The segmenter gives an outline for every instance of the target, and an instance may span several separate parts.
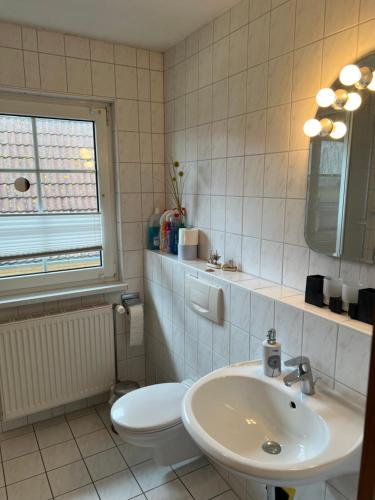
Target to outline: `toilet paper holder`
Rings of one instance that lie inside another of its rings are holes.
[[[137,304],[142,303],[139,292],[128,292],[121,295],[121,299],[122,303],[125,308],[127,314],[129,315],[129,307]]]

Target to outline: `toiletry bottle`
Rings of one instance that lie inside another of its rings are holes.
[[[159,232],[160,232],[160,208],[155,208],[154,214],[150,217],[149,221],[148,232],[148,248],[151,250],[159,250],[160,246]]]
[[[273,327],[268,331],[266,339],[263,343],[263,364],[264,374],[269,377],[276,377],[280,375],[281,371],[281,344],[276,341],[276,331]]]

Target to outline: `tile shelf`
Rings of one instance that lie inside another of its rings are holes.
[[[254,275],[248,274],[240,271],[236,272],[217,270],[210,272],[206,272],[207,266],[205,260],[199,259],[186,261],[178,259],[177,255],[167,254],[157,251],[145,250],[148,252],[158,255],[162,258],[181,263],[186,268],[191,269],[191,271],[200,273],[200,276],[205,279],[217,279],[229,284],[235,285],[249,290],[253,293],[258,294],[289,305],[298,309],[315,315],[340,325],[346,326],[367,335],[372,336],[372,326],[368,324],[350,318],[346,312],[340,315],[332,312],[326,307],[321,308],[304,302],[304,292],[296,289],[290,288]]]

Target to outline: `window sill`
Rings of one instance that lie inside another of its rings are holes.
[[[114,283],[100,284],[51,290],[40,292],[36,292],[36,291],[24,294],[7,295],[2,297],[0,295],[0,308],[23,306],[21,305],[67,299],[81,296],[96,295],[127,290],[128,285],[126,283],[116,282]]]

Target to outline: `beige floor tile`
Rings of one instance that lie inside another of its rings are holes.
[[[85,408],[77,410],[67,414],[65,418],[69,421],[76,419],[76,418],[80,418],[84,416],[90,415],[95,413],[95,409],[92,407],[88,408]]]
[[[155,488],[176,478],[176,475],[170,466],[164,466],[156,464],[152,459],[148,461],[137,465],[132,467],[132,471],[141,487],[143,491],[146,491]]]
[[[5,462],[3,463],[6,484],[8,485],[40,474],[44,472],[43,463],[41,457],[40,452],[35,452]]]
[[[6,492],[6,488],[5,487],[1,487],[3,488],[0,488],[0,500],[7,500]]]
[[[49,419],[38,422],[34,424],[34,429],[37,430],[43,429],[67,422],[64,415],[60,415]]]
[[[173,470],[175,471],[178,476],[182,476],[192,472],[206,465],[208,465],[208,463],[207,459],[203,456],[199,457],[198,457],[186,460],[182,462],[172,465]]]
[[[30,433],[24,435],[7,440],[1,443],[1,447],[2,457],[4,461],[18,457],[38,450],[37,442],[34,433]]]
[[[54,496],[58,496],[91,483],[91,480],[83,460],[70,464],[52,471],[48,472],[48,476]]]
[[[193,496],[195,500],[207,500],[226,491],[230,488],[215,470],[209,465],[204,467],[182,477],[182,481]]]
[[[42,455],[45,466],[47,471],[58,468],[73,462],[78,461],[81,457],[79,450],[74,440],[70,440],[41,450]]]
[[[179,480],[175,480],[150,491],[146,492],[146,496],[148,500],[191,500],[192,498],[189,492]]]
[[[238,498],[232,491],[228,491],[224,493],[219,495],[220,496],[215,497],[215,500],[238,500]]]
[[[111,448],[115,446],[114,442],[105,428],[100,430],[77,438],[77,443],[84,458],[106,450]]]
[[[26,425],[28,426],[18,427],[18,428],[3,432],[0,433],[0,442],[13,438],[28,434],[33,432],[33,428],[32,425]]]
[[[0,487],[3,487],[5,485],[5,481],[4,476],[3,469],[4,468],[0,467]],[[1,496],[0,499],[1,500]]]
[[[117,448],[113,448],[111,449],[97,454],[89,457],[85,459],[86,464],[89,470],[91,476],[94,481],[99,480],[105,477],[110,475],[121,471],[127,469],[127,465]]]
[[[74,435],[76,438],[86,434],[88,434],[104,428],[104,425],[98,415],[95,413],[90,415],[85,416],[71,420],[69,423]]]
[[[11,485],[7,487],[8,500],[47,500],[52,498],[51,492],[46,475],[43,474]]]
[[[127,500],[142,493],[135,479],[129,470],[125,470],[96,482],[95,484],[101,500]]]
[[[132,444],[126,443],[119,445],[119,449],[124,458],[129,466],[131,467],[138,464],[146,461],[152,458],[152,452],[150,448],[143,448],[132,445]]]
[[[52,426],[41,429],[37,429],[36,433],[40,448],[44,448],[60,443],[67,441],[72,439],[73,437],[68,424],[64,421],[56,425],[52,425]]]
[[[91,484],[78,489],[60,496],[56,497],[55,498],[59,500],[98,500],[99,498],[94,486]]]

